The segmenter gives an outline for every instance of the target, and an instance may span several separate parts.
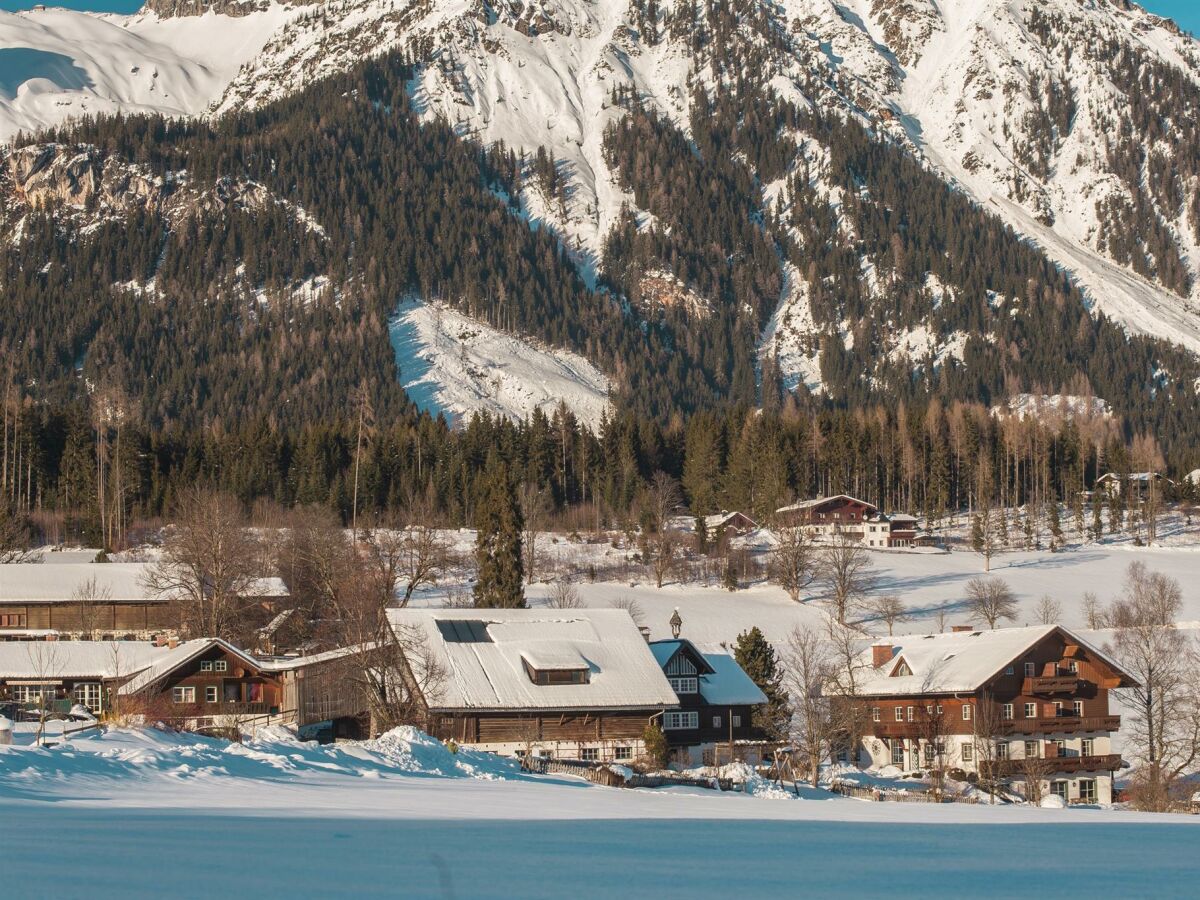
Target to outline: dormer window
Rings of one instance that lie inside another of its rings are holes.
[[[668,679],[672,689],[677,695],[684,694],[698,694],[698,678],[694,676],[670,676]]]
[[[904,660],[901,660],[894,670],[893,669],[892,677],[912,676],[912,672],[910,668]]]
[[[590,679],[588,669],[549,669],[543,670],[533,669],[526,662],[525,666],[526,672],[532,682],[538,685],[564,685],[589,683]]]
[[[524,670],[532,683],[543,686],[585,684],[590,682],[590,668],[587,662],[576,652],[570,649],[546,649],[522,653],[522,662]]]

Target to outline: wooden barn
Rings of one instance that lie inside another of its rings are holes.
[[[631,760],[644,751],[642,736],[647,726],[661,722],[664,712],[678,708],[678,700],[644,638],[626,611],[607,609],[553,610],[402,609],[388,611],[393,627],[421,637],[431,660],[445,675],[425,700],[427,721],[421,724],[436,737],[511,755],[535,755],[599,761]]]

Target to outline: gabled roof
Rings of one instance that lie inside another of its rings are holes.
[[[840,494],[823,497],[802,501],[776,509],[777,513],[795,512],[808,510],[836,500],[845,500],[860,504],[872,510],[877,509],[874,505],[849,495]]]
[[[765,695],[728,652],[721,648],[700,648],[685,639],[655,641],[649,645],[660,666],[664,668],[680,649],[690,650],[692,655],[700,660],[703,667],[699,673],[699,690],[706,704],[714,706],[735,706],[764,704],[768,701]]]
[[[1132,680],[1112,658],[1066,629],[1056,625],[1033,626],[980,631],[898,636],[891,639],[894,653],[892,660],[876,669],[872,664],[872,651],[869,647],[859,658],[859,666],[864,675],[857,683],[861,696],[881,696],[974,693],[1042,640],[1059,631],[1068,643],[1079,645],[1127,679]],[[895,675],[905,665],[912,674]]]
[[[21,603],[74,603],[74,595],[94,580],[96,592],[93,598],[98,602],[135,603],[162,603],[169,599],[149,589],[144,582],[152,564],[142,562],[126,563],[73,563],[42,562],[0,564],[0,602]],[[282,579],[273,576],[255,579],[247,588],[246,596],[266,598],[288,596],[288,591]]]
[[[2,641],[0,645],[0,680],[44,678],[50,681],[66,679],[109,679],[123,677],[142,671],[171,651],[166,647],[159,647],[148,641]]]
[[[709,532],[724,528],[732,522],[739,519],[743,519],[747,522],[751,528],[758,528],[757,523],[750,517],[743,513],[735,511],[711,515],[705,517],[705,527]]]
[[[247,666],[256,671],[264,671],[267,667],[261,662],[223,639],[215,638],[201,638],[181,643],[155,660],[152,665],[142,671],[120,688],[119,693],[123,695],[131,695],[152,686],[168,676],[176,670],[214,647],[219,647],[225,652],[237,657]]]
[[[425,643],[432,659],[446,674],[426,700],[432,710],[477,710],[481,711],[659,709],[677,707],[678,701],[644,639],[626,610],[607,609],[558,610],[542,609],[405,609],[387,610],[393,628],[414,630]],[[584,663],[590,673],[587,683],[557,684],[533,684],[526,670],[526,660],[530,666],[575,668]]]

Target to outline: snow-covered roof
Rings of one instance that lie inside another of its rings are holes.
[[[705,528],[710,532],[724,528],[733,521],[739,518],[745,519],[753,527],[757,527],[757,523],[752,519],[744,514],[737,511],[723,513],[711,515],[705,517]]]
[[[37,678],[53,680],[89,678],[105,679],[123,677],[144,670],[172,651],[165,647],[159,647],[148,641],[2,641],[0,645],[0,678],[7,680]]]
[[[777,513],[783,513],[801,511],[813,508],[835,500],[845,500],[861,504],[873,510],[877,508],[874,505],[861,500],[846,494],[839,494],[826,497],[822,497],[798,502],[787,506],[781,507],[776,510]]]
[[[41,562],[37,563],[13,563],[0,565],[0,603],[72,603],[76,592],[87,590],[94,579],[95,590],[90,597],[103,602],[136,603],[162,602],[163,598],[145,585],[145,577],[152,564],[143,562],[125,563],[71,563]],[[288,596],[288,590],[280,577],[263,577],[255,580],[247,591],[247,596],[271,597]]]
[[[706,703],[715,706],[763,704],[767,702],[766,696],[729,653],[720,648],[699,647],[684,639],[653,641],[650,647],[660,667],[664,667],[681,647],[688,646],[708,664],[708,671],[702,671],[699,676],[699,691]]]
[[[1056,625],[1039,625],[994,630],[899,636],[890,639],[893,650],[893,659],[878,668],[872,665],[873,650],[869,647],[858,659],[864,675],[859,682],[859,693],[864,696],[882,696],[940,694],[976,691],[1046,637],[1059,630],[1069,642],[1085,647],[1089,653],[1121,672],[1119,665],[1101,651],[1066,629]],[[902,662],[912,674],[892,674],[901,668]]]
[[[119,693],[125,695],[134,694],[152,685],[213,647],[218,646],[227,652],[239,657],[246,665],[260,671],[265,668],[262,663],[226,641],[218,638],[199,638],[181,643],[153,660],[153,664],[143,670],[120,688]]]
[[[626,611],[610,609],[562,610],[400,609],[387,611],[393,627],[416,630],[424,640],[434,661],[445,671],[445,679],[427,699],[433,709],[519,710],[658,709],[678,706],[677,699],[639,630]],[[534,685],[525,668],[526,659],[532,667],[576,669],[585,664],[590,674],[587,683]]]
[[[303,656],[279,656],[264,658],[256,656],[256,663],[261,671],[280,672],[299,669],[347,657],[355,654],[369,652],[375,649],[378,645],[373,642],[341,648],[337,648]]]

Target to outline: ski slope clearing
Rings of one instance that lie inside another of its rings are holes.
[[[452,419],[468,418],[477,411],[523,421],[539,408],[551,417],[561,401],[583,422],[595,430],[609,405],[609,380],[586,359],[570,351],[540,347],[530,341],[502,332],[453,310],[410,300],[402,305],[391,324],[391,336],[402,384],[409,396],[422,410],[445,414]]]
[[[684,789],[657,792],[596,787],[571,779],[524,776],[507,761],[460,753],[465,763],[419,732],[402,729],[370,742],[317,748],[271,729],[242,745],[163,732],[119,730],[52,749],[0,748],[0,829],[7,839],[4,896],[198,897],[235,889],[239,896],[601,897],[628,890],[643,896],[778,896],[887,893],[891,896],[1017,896],[1010,859],[1021,858],[1021,878],[1054,879],[1058,895],[1189,896],[1200,871],[1194,852],[1198,819],[1096,810],[868,803],[812,791],[785,800]],[[1061,879],[1063,857],[1090,860]]]
[[[128,16],[103,16],[60,9],[47,9],[16,13],[0,12],[0,143],[18,133],[56,124],[72,117],[118,112],[146,112],[177,116],[202,114],[223,92],[242,65],[260,53],[270,37],[298,12],[273,3],[264,10],[240,18],[210,13],[200,16],[161,19],[151,12]]]

